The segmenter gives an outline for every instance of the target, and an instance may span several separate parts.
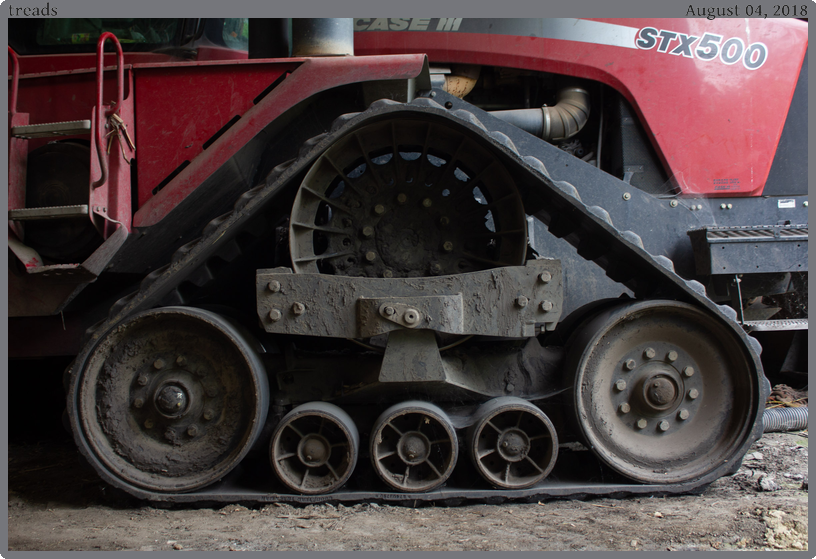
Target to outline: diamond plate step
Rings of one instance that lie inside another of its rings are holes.
[[[11,128],[11,135],[16,138],[27,139],[43,138],[63,136],[71,136],[89,134],[91,129],[91,120],[79,120],[77,121],[71,121],[18,126]]]
[[[783,319],[779,320],[745,321],[744,326],[745,330],[749,332],[756,331],[777,331],[800,330],[808,330],[808,319]]]

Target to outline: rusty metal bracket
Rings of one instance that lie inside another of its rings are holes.
[[[457,275],[419,278],[368,278],[306,273],[294,274],[290,268],[260,269],[256,274],[257,313],[266,332],[346,338],[363,338],[403,329],[421,329],[454,334],[508,337],[532,337],[544,330],[553,330],[561,316],[563,296],[561,264],[559,260],[542,259],[528,261],[525,266],[513,266]]]

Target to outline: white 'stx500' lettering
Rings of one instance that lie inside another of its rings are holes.
[[[447,31],[458,31],[463,18],[437,18],[435,27],[431,25],[433,18],[356,18],[354,21],[354,31]]]
[[[753,43],[746,48],[742,39],[735,37],[729,38],[723,42],[724,36],[706,32],[701,38],[696,36],[665,30],[661,30],[651,27],[640,28],[636,42],[638,48],[648,50],[657,46],[657,51],[663,53],[708,61],[719,57],[722,62],[728,65],[734,64],[741,60],[746,68],[750,70],[755,70],[761,67],[767,59],[768,51],[766,45],[760,42]]]

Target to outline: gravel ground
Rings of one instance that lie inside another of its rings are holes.
[[[155,508],[107,487],[82,460],[69,438],[9,443],[8,550],[527,550],[808,550],[808,438],[806,433],[767,434],[756,443],[735,475],[715,481],[701,496],[551,501],[535,504],[471,505],[449,508],[429,506],[416,508],[372,504],[303,506],[269,505],[249,508],[235,504],[214,508]]]

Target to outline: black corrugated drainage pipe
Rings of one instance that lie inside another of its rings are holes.
[[[807,429],[808,425],[808,407],[786,407],[784,408],[772,408],[764,410],[763,419],[764,432],[778,432],[795,431]]]
[[[557,97],[557,104],[553,107],[545,107],[533,109],[521,109],[501,111],[490,111],[490,114],[522,129],[545,140],[561,140],[569,138],[578,133],[587,122],[590,111],[590,98],[588,92],[578,87],[567,87],[559,91]]]

